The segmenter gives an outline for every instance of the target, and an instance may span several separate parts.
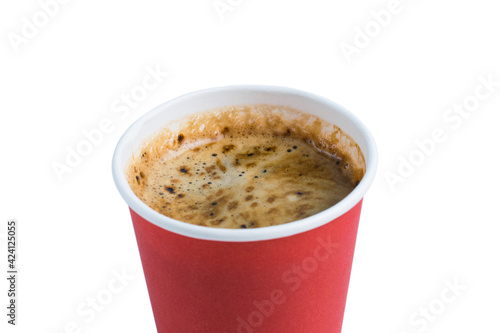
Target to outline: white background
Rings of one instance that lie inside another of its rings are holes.
[[[380,29],[370,12],[386,9],[391,1],[296,1],[232,0],[233,8],[220,18],[211,0],[181,1],[69,1],[61,5],[45,23],[39,1],[4,1],[0,6],[1,51],[0,74],[0,155],[0,234],[2,271],[6,271],[6,220],[16,218],[19,224],[18,326],[6,325],[7,283],[3,277],[0,284],[0,332],[156,332],[128,210],[112,181],[110,167],[112,152],[121,134],[136,119],[155,106],[181,94],[209,87],[234,84],[258,84],[281,85],[306,90],[332,99],[355,113],[372,131],[381,154],[378,175],[364,202],[344,324],[343,333],[374,332],[394,333],[435,332],[500,332],[499,205],[500,86],[493,87],[488,97],[473,105],[476,88],[481,85],[480,77],[500,83],[499,11],[492,0],[458,1],[401,0],[396,14]],[[103,119],[110,119],[113,127],[81,162],[59,180],[53,168],[54,162],[65,163],[68,148],[75,149],[85,138],[83,131],[95,130]],[[170,73],[127,114],[113,112],[115,103],[142,84],[148,68]],[[104,298],[115,273],[130,276],[106,304],[90,315],[87,302],[98,295]],[[422,159],[415,140],[428,140],[435,129],[442,129],[447,137]],[[386,177],[389,172],[397,175],[401,159],[411,158],[422,164],[405,173],[392,190]],[[448,122],[443,118],[453,106],[466,100],[475,108],[467,117]],[[347,58],[340,49],[343,42],[353,45],[357,36],[358,50]],[[34,15],[40,28],[23,37],[29,30],[23,17],[32,23]],[[364,43],[357,30],[369,26],[372,37]],[[430,319],[423,319],[417,312],[430,307]],[[454,293],[446,288],[450,283],[463,286]]]

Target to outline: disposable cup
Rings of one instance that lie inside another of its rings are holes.
[[[289,333],[337,333],[341,331],[362,201],[375,176],[377,155],[375,143],[367,128],[351,113],[339,105],[325,98],[306,92],[283,87],[246,85],[213,88],[190,93],[176,98],[157,107],[140,118],[125,131],[114,152],[112,170],[115,183],[121,195],[129,206],[153,312],[158,332],[175,333],[251,333],[256,332]],[[151,209],[134,194],[129,186],[124,172],[127,163],[133,154],[148,137],[172,121],[199,112],[221,107],[247,104],[282,105],[315,115],[337,126],[357,143],[365,158],[366,172],[362,180],[348,196],[335,205],[313,216],[281,225],[250,229],[222,229],[194,225],[169,218]]]

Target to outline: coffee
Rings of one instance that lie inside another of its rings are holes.
[[[364,158],[355,142],[337,127],[316,117],[287,107],[267,105],[247,105],[223,108],[193,115],[171,124],[151,137],[141,148],[128,164],[127,177],[133,191],[142,201],[155,210],[177,220],[202,226],[228,228],[254,228],[281,224],[302,219],[322,211],[336,204],[351,192],[363,177],[365,169]]]

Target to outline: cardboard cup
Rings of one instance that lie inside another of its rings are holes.
[[[137,120],[124,134],[117,145],[113,158],[113,177],[119,192],[129,205],[156,325],[158,332],[175,333],[242,333],[265,332],[280,333],[341,332],[342,323],[363,196],[374,179],[377,160],[377,154],[374,140],[366,128],[355,116],[339,105],[322,97],[305,92],[282,87],[262,86],[229,86],[198,91],[174,99],[157,107]],[[338,126],[358,144],[366,160],[366,173],[359,185],[344,199],[333,207],[305,219],[276,226],[251,229],[222,229],[197,226],[175,220],[162,215],[147,206],[131,191],[124,174],[125,164],[146,138],[173,120],[201,111],[239,104],[270,104],[287,106],[315,115]]]

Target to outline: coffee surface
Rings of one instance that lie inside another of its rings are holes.
[[[277,225],[306,218],[335,205],[354,189],[364,174],[364,162],[358,148],[354,158],[345,151],[353,151],[353,140],[346,142],[345,136],[336,135],[340,129],[317,118],[289,109],[270,106],[242,106],[218,110],[191,117],[182,123],[162,130],[145,143],[138,155],[131,160],[128,169],[129,184],[136,195],[152,209],[177,220],[203,226],[229,228],[253,228]],[[325,126],[332,130],[325,132]],[[330,142],[325,140],[330,134]],[[343,139],[345,148],[340,144]]]

